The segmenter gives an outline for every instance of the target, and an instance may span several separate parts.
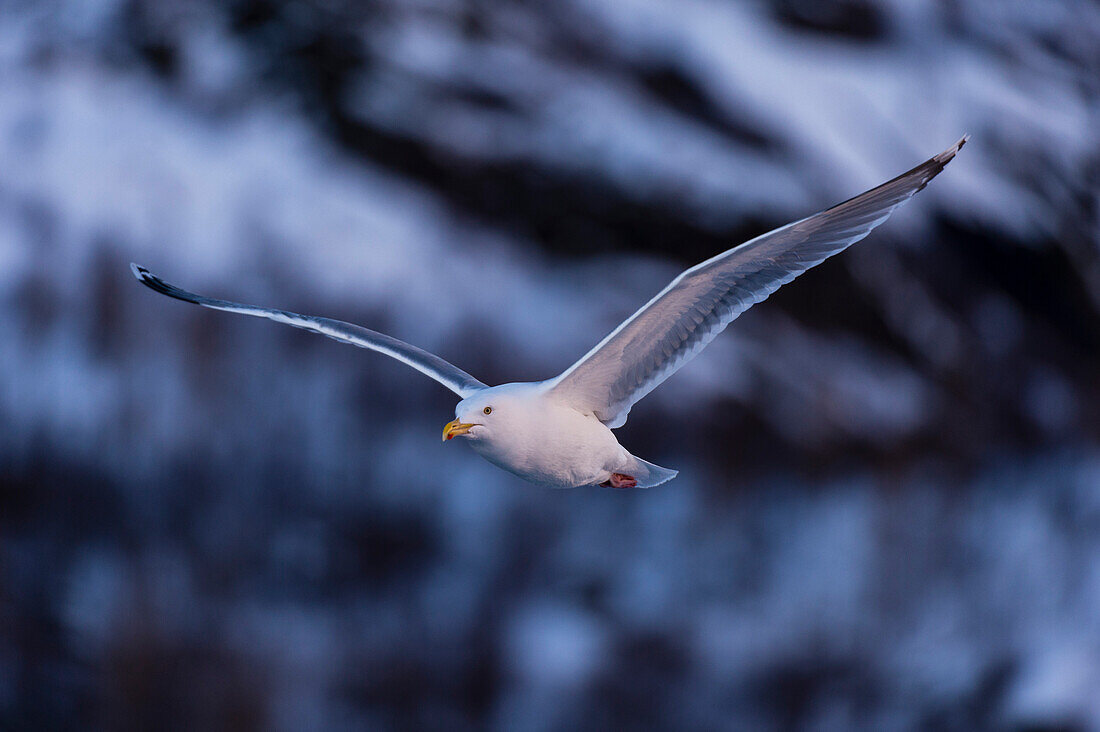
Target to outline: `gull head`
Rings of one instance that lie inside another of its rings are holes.
[[[535,384],[517,383],[485,388],[461,401],[455,408],[456,418],[444,426],[442,437],[444,442],[460,437],[475,441],[493,441],[526,432],[537,411],[537,406],[541,392]]]

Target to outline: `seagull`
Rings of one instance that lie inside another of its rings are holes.
[[[489,386],[436,355],[388,335],[342,321],[209,298],[177,288],[134,263],[130,266],[138,281],[164,295],[209,308],[265,318],[391,356],[444,385],[460,397],[453,420],[443,426],[442,441],[462,438],[486,460],[534,484],[560,488],[596,485],[615,488],[652,487],[673,479],[678,472],[637,458],[620,445],[612,430],[624,425],[632,406],[692,359],[742,312],[807,270],[861,240],[944,169],[970,137],[964,136],[950,148],[894,179],[835,206],[752,239],[686,270],[563,373],[545,381]]]

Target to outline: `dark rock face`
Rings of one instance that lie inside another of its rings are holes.
[[[1100,531],[1100,233],[1097,229],[1100,11],[1080,3],[829,3],[487,2],[0,3],[0,727],[361,728],[1096,728]],[[619,437],[637,455],[682,471],[674,483],[649,491],[536,491],[436,436],[453,411],[453,396],[398,363],[308,335],[156,298],[133,282],[126,265],[133,260],[201,292],[360,322],[438,352],[488,383],[546,378],[565,368],[687,265],[880,183],[945,147],[966,131],[974,138],[948,170],[884,227],[744,315],[696,360],[636,407]]]

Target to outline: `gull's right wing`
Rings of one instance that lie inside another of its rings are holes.
[[[140,282],[155,291],[173,298],[214,309],[260,317],[325,335],[334,339],[391,356],[437,381],[463,398],[487,387],[483,383],[436,355],[387,335],[359,326],[336,320],[214,299],[191,293],[166,282],[144,268],[132,263],[132,272]]]
[[[625,424],[631,406],[683,366],[744,311],[808,269],[863,238],[944,169],[969,138],[964,136],[952,147],[896,178],[831,208],[758,237],[687,270],[560,376],[547,382],[549,395],[585,413],[590,413],[612,428]]]

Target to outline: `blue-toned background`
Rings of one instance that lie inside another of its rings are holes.
[[[168,3],[155,0],[0,0],[0,728],[556,730],[634,726],[663,729],[1100,729],[1100,5],[1082,0],[1015,1],[417,0]],[[182,305],[141,289],[126,267],[132,259],[198,292],[360,322],[435,351],[489,383],[550,377],[567,366],[683,268],[763,231],[855,195],[944,149],[967,131],[972,142],[933,184],[867,240],[795,282],[741,318],[703,354],[634,409],[619,438],[635,455],[682,471],[674,482],[649,491],[537,490],[438,436],[456,401],[445,389],[391,360],[285,327]]]

